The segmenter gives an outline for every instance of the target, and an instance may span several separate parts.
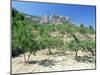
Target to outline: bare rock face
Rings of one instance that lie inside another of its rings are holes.
[[[45,15],[41,17],[40,23],[49,23],[49,17],[46,15]]]
[[[49,16],[46,15],[42,16],[42,17],[40,21],[40,23],[46,23],[59,24],[70,22],[70,18],[67,16],[63,16],[55,15],[51,15]]]
[[[25,17],[34,21],[37,21],[41,23],[48,24],[56,24],[54,25],[66,23],[71,23],[71,19],[67,16],[56,15],[54,14],[52,15],[51,15],[47,16],[49,15],[37,16],[25,15]]]

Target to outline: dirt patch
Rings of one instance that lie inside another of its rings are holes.
[[[66,51],[66,53],[62,51],[52,50],[53,54],[54,55],[48,55],[48,50],[43,50],[38,52],[37,52],[36,56],[32,55],[31,56],[30,61],[26,63],[24,63],[24,58],[23,56],[25,55],[21,54],[20,56],[13,58],[12,59],[12,72],[13,74],[17,73],[21,73],[36,72],[40,72],[55,71],[70,70],[86,69],[94,69],[95,67],[95,62],[90,62],[92,63],[88,62],[80,61],[82,62],[78,61],[76,61],[74,57],[74,53],[70,53],[69,51]],[[79,54],[80,55],[82,55],[80,51]],[[28,55],[28,53],[25,54]]]

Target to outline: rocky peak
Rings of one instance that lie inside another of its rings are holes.
[[[71,19],[67,16],[58,15],[54,14],[50,15],[49,16],[47,15],[39,16],[39,18],[35,17],[32,17],[28,15],[27,17],[26,15],[26,18],[30,18],[34,21],[39,21],[40,23],[51,24],[49,23],[54,24],[60,24],[67,23],[71,23]]]
[[[50,15],[50,16],[45,15],[41,18],[40,22],[43,23],[49,23],[56,24],[60,24],[68,22],[70,22],[70,18],[67,16],[54,15]]]

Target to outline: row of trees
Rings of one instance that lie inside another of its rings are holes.
[[[94,56],[95,56],[95,54],[96,44],[94,40],[86,40],[82,41],[78,39],[79,42],[78,43],[76,39],[73,39],[75,40],[71,40],[68,44],[67,42],[67,48],[71,49],[70,50],[75,52],[75,59],[78,60],[78,52],[79,50],[87,52],[91,52],[91,55]]]
[[[78,37],[74,35],[75,32],[79,32],[86,34],[88,30],[89,31],[93,31],[88,33],[94,34],[95,32],[93,28],[90,28],[92,27],[86,29],[84,26],[85,25],[80,25],[80,27],[69,25],[64,24],[60,25],[53,25],[49,24],[47,25],[43,25],[33,21],[30,19],[25,18],[25,16],[17,11],[18,10],[13,9],[12,12],[12,54],[13,56],[20,53],[24,53],[24,60],[25,62],[29,61],[29,59],[31,55],[32,54],[36,55],[36,52],[43,49],[48,49],[49,54],[53,54],[52,53],[51,49],[55,49],[54,48],[58,49],[62,49],[64,48],[65,50],[69,49],[75,51],[75,57],[77,60],[77,54],[80,49],[82,50],[86,50],[91,52],[92,54],[93,55],[94,55],[95,47],[95,41],[90,40],[82,41],[77,38]],[[71,37],[75,39],[73,40],[69,41],[71,42],[66,42],[66,45],[64,42],[62,38],[60,37],[54,37],[50,36],[51,31],[52,32],[58,32],[63,35],[67,35],[66,33],[70,34]],[[29,53],[27,60],[26,57],[25,52],[29,52]]]

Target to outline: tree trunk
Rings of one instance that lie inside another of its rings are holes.
[[[36,57],[36,52],[34,51],[33,52],[33,53]]]
[[[93,50],[91,49],[93,48],[88,48],[88,49],[91,53],[92,56],[95,56],[95,54]]]
[[[95,55],[94,51],[90,50],[90,51],[92,55],[92,56],[96,56]]]
[[[31,54],[32,53],[29,53],[27,61],[29,61]]]
[[[75,59],[78,60],[78,52],[79,51],[75,50]]]
[[[26,62],[26,57],[24,52],[24,62]]]
[[[49,54],[52,54],[51,50],[52,49],[48,48],[49,52]]]

